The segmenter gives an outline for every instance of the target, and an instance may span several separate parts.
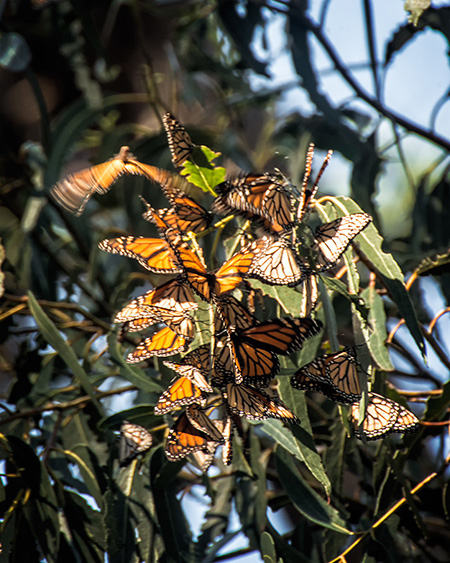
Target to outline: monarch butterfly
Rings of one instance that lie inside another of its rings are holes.
[[[218,297],[215,301],[217,314],[215,318],[215,333],[220,333],[225,327],[226,331],[232,327],[243,330],[250,327],[256,323],[256,319],[233,295],[224,295],[226,296]]]
[[[283,404],[279,398],[271,397],[261,390],[245,385],[236,385],[230,382],[223,393],[223,395],[226,400],[227,407],[231,412],[248,419],[255,420],[263,420],[269,418],[275,418],[285,420],[291,422],[300,422],[295,414]]]
[[[306,317],[310,316],[316,305],[319,297],[319,290],[316,275],[311,275],[302,282],[302,298],[300,310],[300,317]]]
[[[252,382],[262,382],[275,375],[279,366],[275,354],[289,355],[294,351],[301,349],[306,339],[318,333],[323,324],[310,318],[294,319],[286,318],[284,319],[275,319],[255,325],[242,331],[229,331],[227,342],[235,375],[235,382],[239,384],[243,381]]]
[[[123,175],[140,175],[163,186],[169,184],[182,188],[188,183],[184,178],[165,170],[139,162],[131,152],[128,146],[122,146],[118,154],[111,159],[95,166],[84,169],[67,177],[54,185],[50,190],[52,197],[67,210],[77,215],[81,215],[91,196],[96,192],[103,194],[109,191],[112,185]]]
[[[205,393],[211,393],[214,391],[200,371],[192,365],[177,364],[169,362],[164,362],[164,364],[179,373],[182,377],[176,377],[170,384],[168,388],[160,397],[154,408],[154,413],[158,415],[162,415],[183,405],[187,405],[194,402],[203,406],[206,402]]]
[[[291,383],[294,388],[316,390],[320,391],[334,401],[346,404],[353,403],[361,398],[361,391],[358,370],[358,363],[354,349],[347,347],[343,350],[336,353],[324,355],[316,359],[312,362],[301,368],[291,377]],[[310,381],[314,382],[312,385]]]
[[[128,354],[126,359],[127,363],[137,363],[145,360],[153,356],[157,356],[161,357],[168,356],[184,351],[188,346],[192,339],[181,336],[167,326],[166,326],[152,336],[142,340],[134,351]]]
[[[121,426],[120,430],[119,453],[119,462],[121,467],[125,466],[129,463],[138,455],[150,449],[152,442],[152,436],[150,432],[142,426],[126,421],[124,421]]]
[[[190,159],[193,150],[195,146],[186,130],[175,118],[171,113],[167,112],[163,117],[163,122],[168,140],[172,158],[172,162],[175,167],[179,167],[183,165],[186,160]]]
[[[273,240],[264,248],[260,251],[253,261],[248,273],[248,277],[255,278],[260,280],[270,285],[280,285],[295,286],[300,284],[311,273],[310,269],[300,262],[290,240],[292,233],[285,233],[277,240]]]
[[[190,404],[186,409],[186,413],[192,425],[206,434],[218,442],[223,443],[223,438],[222,433],[216,423],[217,421],[210,419],[203,408],[196,404]]]
[[[268,222],[267,226],[276,233],[287,229],[293,225],[292,198],[284,182],[274,175],[266,173],[261,175],[255,174],[247,174],[224,182],[216,187],[219,194],[211,206],[211,211],[220,215],[227,215],[234,213],[250,218],[264,219]]]
[[[232,380],[239,384],[243,381],[260,386],[265,386],[270,378],[275,377],[279,370],[280,366],[277,356],[271,351],[259,348],[251,343],[241,341],[237,338],[233,340],[229,332],[225,338],[217,338],[216,343],[213,368],[213,384],[218,387],[221,387]]]
[[[184,411],[178,418],[174,425],[171,429],[167,438],[165,446],[165,455],[171,461],[177,461],[185,457],[189,454],[200,451],[207,453],[211,442],[217,442],[218,445],[223,442],[222,435],[220,441],[215,441],[211,436],[195,427],[191,422]]]
[[[100,249],[113,254],[118,254],[136,259],[142,266],[153,273],[166,274],[182,273],[175,254],[167,242],[159,239],[129,236],[110,239],[106,239],[100,242],[98,246]]]
[[[240,284],[246,275],[250,268],[253,260],[260,250],[267,245],[267,241],[264,237],[246,245],[238,251],[215,272],[208,272],[200,259],[186,244],[181,241],[179,236],[173,229],[169,229],[165,234],[169,242],[177,255],[179,263],[182,267],[187,280],[194,291],[204,300],[211,302],[213,295],[218,296],[233,290]]]
[[[183,377],[185,377],[190,380],[202,391],[206,393],[212,393],[213,390],[206,378],[206,373],[204,369],[204,361],[201,360],[200,353],[202,348],[206,348],[208,351],[208,363],[209,361],[209,347],[207,344],[206,346],[195,349],[183,358],[184,363],[164,362],[165,365]]]
[[[213,218],[213,214],[198,203],[193,198],[189,196],[183,191],[170,185],[165,185],[163,189],[165,195],[171,204],[178,222],[177,224],[179,229],[185,232],[191,231],[198,233],[208,228],[211,223]]]
[[[114,323],[125,323],[139,320],[143,317],[148,316],[148,307],[157,306],[179,312],[190,310],[194,310],[198,308],[193,295],[189,287],[183,281],[179,276],[178,278],[170,281],[162,285],[139,296],[131,301],[117,313],[114,319]]]
[[[318,227],[315,232],[315,241],[312,248],[312,252],[316,256],[315,263],[315,269],[319,271],[325,271],[333,266],[347,248],[352,240],[372,221],[372,217],[366,213],[357,213],[344,216]]]
[[[182,191],[175,188],[165,187],[164,190],[169,195],[173,205],[172,209],[161,209],[155,210],[141,195],[141,199],[147,207],[147,211],[143,214],[143,218],[154,223],[160,231],[164,232],[168,228],[173,228],[185,232],[193,231],[192,232],[198,233],[206,229],[212,221],[212,215],[193,199],[188,196]]]
[[[354,432],[356,437],[361,438],[364,436],[367,440],[373,440],[378,439],[390,433],[409,433],[417,430],[420,423],[416,416],[410,411],[394,401],[386,397],[373,393],[369,392],[366,414],[362,427],[358,427],[359,413],[360,415],[359,403],[353,403],[351,411],[351,417],[354,424]]]
[[[329,150],[327,154],[316,179],[311,189],[308,189],[308,183],[311,172],[313,156],[314,154],[314,144],[311,143],[308,148],[305,165],[305,169],[297,211],[297,219],[299,223],[304,219],[311,205],[318,188],[319,181],[329,163],[333,151]]]
[[[199,387],[190,379],[182,376],[176,378],[172,381],[167,389],[159,398],[154,408],[154,413],[157,415],[162,415],[178,408],[184,405],[188,405],[194,402],[204,406],[206,402],[206,398]]]

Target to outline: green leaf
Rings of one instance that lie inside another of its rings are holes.
[[[297,415],[300,420],[300,426],[292,423],[290,432],[291,440],[280,445],[292,447],[292,442],[295,443],[293,454],[298,459],[304,462],[313,476],[323,485],[328,496],[331,492],[331,484],[328,477],[325,472],[321,458],[317,452],[312,434],[312,430],[309,418],[304,392],[294,389],[290,383],[289,378],[285,377],[279,377],[279,392],[282,399],[293,412]]]
[[[102,418],[97,425],[101,430],[112,429],[118,430],[124,420],[138,424],[147,428],[151,428],[160,425],[163,419],[159,416],[153,414],[154,404],[148,403],[141,403],[138,405],[116,413],[107,417]]]
[[[123,351],[118,343],[116,333],[111,333],[108,337],[108,348],[112,359],[119,365],[121,376],[128,381],[144,391],[151,392],[161,393],[164,389],[163,385],[158,381],[146,375],[143,370],[126,362],[123,356]],[[150,370],[155,374],[155,370]]]
[[[332,278],[324,275],[319,275],[324,284],[330,289],[338,293],[348,299],[355,307],[363,318],[367,321],[370,313],[369,309],[366,305],[364,299],[360,296],[349,292],[345,284],[340,280],[336,278]]]
[[[300,316],[302,300],[302,294],[295,290],[297,289],[283,286],[270,286],[257,280],[248,280],[248,283],[255,289],[260,290],[262,294],[272,298],[280,305],[284,313],[289,314],[296,317]]]
[[[393,366],[385,343],[387,338],[386,321],[386,316],[383,299],[376,291],[374,287],[370,286],[363,291],[361,296],[369,306],[369,315],[368,320],[371,328],[369,338],[367,342],[372,357],[380,369],[387,371],[393,371]]]
[[[214,187],[225,180],[226,172],[225,168],[221,167],[215,167],[212,162],[222,153],[212,151],[207,147],[202,145],[201,147],[195,147],[192,157],[192,161],[186,161],[180,174],[187,177],[188,181],[199,187],[205,192],[215,195]]]
[[[31,54],[29,46],[23,36],[15,32],[9,32],[0,34],[0,66],[12,72],[23,72],[28,66],[31,60]]]
[[[304,480],[295,465],[292,459],[283,448],[277,448],[275,455],[276,464],[280,481],[283,485],[287,494],[297,509],[304,517],[318,525],[343,534],[354,535],[351,531],[346,528],[346,523],[341,517],[337,510],[330,505],[315,492]]]
[[[263,532],[260,537],[261,553],[263,555],[263,559],[264,563],[277,563],[277,558],[276,554],[275,543],[271,535],[267,532]]]
[[[77,380],[85,392],[90,396],[93,403],[101,414],[103,414],[103,409],[95,394],[95,390],[89,380],[88,376],[85,371],[79,363],[78,359],[73,349],[64,339],[56,327],[46,314],[37,301],[30,290],[28,294],[29,301],[28,302],[30,311],[35,319],[41,333],[44,338],[56,351],[71,370]]]

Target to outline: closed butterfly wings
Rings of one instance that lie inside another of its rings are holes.
[[[163,190],[172,204],[172,208],[167,208],[155,210],[142,196],[141,199],[147,207],[147,211],[143,214],[143,218],[154,223],[159,230],[163,233],[168,228],[173,228],[185,232],[190,232],[199,233],[206,229],[210,224],[212,220],[212,214],[206,210],[193,199],[180,190],[166,185]]]
[[[372,221],[372,217],[366,213],[356,213],[350,215],[344,216],[318,227],[315,232],[315,240],[312,249],[312,253],[315,258],[313,267],[318,271],[324,271],[332,267],[346,250],[353,239]]]
[[[203,406],[206,401],[206,393],[212,393],[213,390],[200,370],[193,365],[178,364],[164,361],[165,365],[177,372],[180,375],[172,381],[166,391],[162,394],[154,408],[155,414],[160,415],[164,414],[182,406],[188,405],[194,402]]]
[[[286,285],[292,287],[298,285],[303,281],[311,274],[311,270],[304,265],[297,255],[295,250],[292,245],[292,233],[284,233],[278,240],[272,239],[258,254],[253,261],[248,273],[249,277],[258,279],[270,285]]]
[[[189,405],[186,410],[178,418],[176,422],[170,431],[166,442],[165,451],[167,458],[171,461],[176,461],[183,458],[190,453],[201,451],[208,453],[209,447],[209,442],[214,441],[218,445],[223,443],[224,439],[221,431],[223,427],[220,423],[216,425],[216,421],[210,419],[207,415],[204,410],[197,405]]]
[[[152,312],[152,307],[157,306],[177,312],[181,313],[184,311],[194,310],[198,308],[194,298],[190,289],[180,278],[170,281],[157,288],[137,297],[131,301],[117,313],[114,322],[117,323],[126,323],[126,329],[131,332],[145,328],[154,324],[153,320],[156,316]]]
[[[280,399],[270,396],[262,390],[243,384],[239,385],[228,383],[223,394],[226,400],[227,408],[233,413],[239,416],[252,420],[260,421],[269,418],[275,418],[291,422],[298,422],[298,419],[294,413],[284,405]]]
[[[158,323],[163,323],[167,325],[152,336],[148,337],[141,341],[134,351],[128,355],[126,361],[129,363],[136,363],[147,359],[153,356],[165,357],[186,350],[194,336],[194,326],[192,318],[187,312],[176,312],[156,307],[151,308],[153,316],[148,318],[153,320],[153,324]]]
[[[419,421],[415,415],[410,411],[394,401],[386,397],[373,393],[369,392],[367,408],[364,421],[361,427],[357,427],[360,413],[359,408],[359,402],[352,405],[351,417],[354,425],[354,432],[356,437],[360,438],[364,437],[368,440],[372,440],[379,439],[390,433],[408,433],[416,431],[419,427]]]
[[[259,220],[265,220],[267,229],[277,232],[284,231],[293,225],[292,197],[284,182],[276,176],[267,173],[265,174],[248,174],[226,181],[217,187],[219,194],[211,208],[213,212],[222,215],[228,215],[232,213]]]
[[[142,426],[126,421],[121,424],[119,444],[119,457],[120,467],[125,466],[133,460],[138,455],[150,449],[152,442],[152,436],[150,432]]]
[[[163,122],[167,137],[170,151],[171,151],[172,161],[175,167],[180,167],[189,159],[195,146],[186,130],[176,119],[171,113],[167,112],[163,117]]]
[[[355,352],[352,348],[348,348],[336,353],[324,355],[316,359],[312,362],[301,368],[292,376],[291,383],[294,388],[306,390],[314,390],[319,391],[334,401],[346,404],[353,403],[361,398],[361,392],[358,369],[358,363]]]

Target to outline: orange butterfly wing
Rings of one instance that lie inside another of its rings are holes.
[[[188,346],[190,341],[183,337],[178,335],[168,327],[165,327],[152,336],[145,339],[139,344],[135,350],[128,355],[126,361],[129,363],[137,363],[145,360],[153,356],[157,356],[161,357],[173,355],[173,354],[184,351]]]
[[[181,270],[177,263],[176,256],[167,242],[163,240],[150,238],[129,236],[112,239],[106,239],[102,241],[98,245],[100,249],[113,254],[118,254],[136,259],[144,268],[155,273],[166,274],[180,273]]]

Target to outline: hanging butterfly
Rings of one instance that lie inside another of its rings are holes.
[[[208,302],[211,302],[213,295],[220,296],[236,288],[243,280],[250,268],[253,260],[263,248],[267,245],[267,241],[264,237],[246,245],[238,251],[215,272],[208,272],[205,266],[198,256],[181,239],[178,233],[171,228],[164,234],[177,256],[178,262],[182,267],[185,276],[187,281],[195,292],[203,299]]]
[[[188,196],[182,191],[175,188],[167,187],[163,189],[167,194],[171,194],[170,199],[173,206],[169,209],[165,208],[156,210],[141,196],[141,199],[148,209],[143,215],[144,219],[154,223],[163,234],[166,228],[174,228],[183,232],[187,232],[191,231],[195,233],[201,232],[209,226],[212,220],[212,215],[193,199]]]
[[[315,360],[299,369],[291,378],[291,384],[294,388],[308,390],[315,390],[321,392],[332,400],[339,403],[350,404],[360,400],[361,396],[361,392],[358,369],[358,362],[354,348],[347,347],[343,350],[336,353],[324,355],[315,359]]]
[[[266,229],[276,232],[281,232],[293,226],[294,222],[292,210],[293,204],[291,195],[287,187],[287,183],[275,175],[267,173],[258,175],[249,173],[226,181],[216,187],[219,194],[211,206],[211,212],[222,215],[238,214],[250,219],[257,219],[260,223],[264,221]]]
[[[418,430],[420,423],[417,417],[410,411],[394,401],[388,398],[375,393],[369,392],[366,414],[362,427],[358,427],[359,413],[360,415],[359,403],[353,403],[351,411],[351,416],[354,426],[354,433],[356,437],[361,439],[364,437],[368,440],[372,440],[379,439],[390,433],[410,433]]]
[[[137,363],[145,360],[153,356],[163,357],[172,355],[185,351],[192,341],[192,337],[182,336],[178,334],[167,325],[153,335],[142,340],[133,352],[129,353],[126,359],[127,363]]]
[[[117,313],[114,319],[114,323],[128,323],[126,329],[131,332],[145,328],[153,323],[151,319],[155,316],[150,314],[151,307],[156,306],[182,313],[183,311],[194,310],[198,308],[190,288],[183,282],[182,278],[179,277],[141,295],[131,301]],[[150,316],[150,319],[146,318]]]
[[[302,283],[302,289],[301,291],[302,295],[302,299],[300,309],[300,317],[309,317],[316,306],[319,298],[319,290],[316,275],[309,275]]]
[[[213,385],[217,387],[222,387],[228,383],[233,381],[239,384],[243,381],[260,386],[266,386],[269,380],[278,374],[280,367],[279,361],[277,356],[274,352],[260,348],[251,343],[240,341],[237,337],[233,340],[229,333],[224,337],[215,339],[215,347],[212,380]]]
[[[317,228],[314,234],[315,239],[312,248],[312,253],[315,258],[313,268],[318,271],[324,271],[332,267],[346,250],[354,238],[372,221],[372,217],[366,213],[355,213],[350,215],[344,216],[328,223],[324,224]]]
[[[275,354],[289,355],[293,352],[301,349],[306,339],[312,337],[322,329],[322,323],[309,318],[285,319],[275,319],[260,323],[241,331],[229,330],[226,342],[231,360],[236,383],[245,382],[264,386],[268,378],[274,377],[278,370],[279,364]],[[216,369],[222,374],[229,370],[229,364],[223,365],[224,359],[227,363],[226,354],[216,356],[215,363]]]
[[[248,328],[257,323],[256,318],[231,294],[215,298],[216,311],[217,313],[215,317],[215,333],[217,334],[225,330],[231,329],[233,327],[239,330],[243,330]]]
[[[128,465],[135,457],[147,451],[152,446],[152,436],[150,432],[142,426],[126,421],[124,421],[121,426],[120,430],[119,453],[119,462],[121,467]]]
[[[279,398],[270,396],[261,390],[253,387],[241,384],[237,385],[229,382],[223,392],[227,407],[232,413],[248,419],[260,421],[269,418],[275,418],[292,422],[300,422],[295,414],[285,406]]]
[[[166,457],[171,461],[176,461],[181,459],[190,453],[201,451],[207,453],[210,447],[209,443],[213,441],[218,445],[224,442],[219,423],[216,425],[217,421],[210,420],[206,415],[200,416],[191,405],[180,415],[170,431],[166,441],[165,450]],[[208,423],[204,418],[208,418]],[[195,425],[192,423],[195,419]]]
[[[172,158],[172,162],[175,167],[181,167],[191,156],[195,146],[186,130],[175,118],[171,113],[167,112],[163,117],[163,122],[168,140]]]
[[[330,161],[333,151],[329,150],[314,183],[311,189],[308,188],[309,179],[310,177],[314,152],[314,144],[311,143],[308,148],[305,165],[305,170],[301,190],[297,212],[297,220],[299,223],[304,220],[313,203],[315,194],[316,194],[320,180],[326,168]]]
[[[165,195],[171,204],[178,221],[178,227],[181,231],[186,232],[191,231],[197,233],[201,232],[210,226],[213,218],[213,214],[198,203],[183,191],[170,185],[165,185],[163,189]]]
[[[108,161],[82,170],[65,178],[54,185],[50,190],[50,195],[67,210],[77,215],[81,215],[87,203],[95,192],[105,194],[122,175],[140,175],[163,186],[169,185],[182,188],[188,183],[185,179],[171,172],[139,162],[131,152],[128,146],[122,146],[118,154]]]
[[[160,397],[154,408],[154,414],[161,415],[181,407],[195,402],[200,405],[204,406],[206,402],[206,397],[205,393],[212,393],[213,389],[199,370],[191,365],[175,364],[167,361],[163,363],[181,375],[181,377],[177,377],[172,381],[167,389]]]
[[[113,254],[118,254],[136,259],[142,266],[153,273],[164,274],[174,274],[182,272],[175,254],[170,246],[165,240],[150,238],[128,236],[110,239],[106,239],[100,242],[98,246],[100,249]]]
[[[248,277],[258,279],[270,285],[286,285],[292,287],[300,284],[311,274],[311,270],[298,256],[292,244],[293,232],[286,232],[277,240],[269,239],[269,244],[258,253],[252,262],[248,273]]]

